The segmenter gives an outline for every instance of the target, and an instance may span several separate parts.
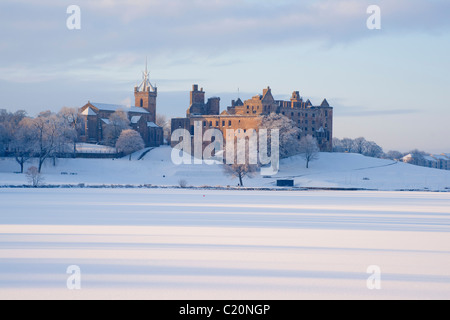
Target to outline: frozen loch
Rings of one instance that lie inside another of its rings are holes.
[[[352,192],[310,191],[213,191],[169,189],[0,189],[0,299],[7,299],[95,299],[334,299],[404,299],[450,298],[450,193],[367,191]]]

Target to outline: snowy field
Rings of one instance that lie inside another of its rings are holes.
[[[116,299],[407,299],[450,299],[450,193],[393,192],[269,191],[216,191],[153,189],[0,189],[0,299],[91,299],[95,298]],[[81,290],[68,290],[66,268],[76,264],[81,270]],[[368,290],[366,283],[368,277],[367,268],[373,265],[381,267],[381,290]]]
[[[386,160],[367,157],[357,154],[333,153],[321,153],[319,160],[312,162],[309,169],[305,169],[305,161],[299,156],[281,160],[279,173],[274,178],[265,178],[258,174],[253,179],[244,179],[244,186],[249,187],[276,187],[276,179],[283,178],[294,179],[296,187],[331,188],[355,188],[383,190],[389,191],[396,190],[450,191],[450,171],[427,168]],[[175,166],[171,160],[171,147],[160,147],[152,150],[140,160],[138,160],[145,150],[133,154],[132,161],[128,161],[128,157],[121,159],[58,159],[55,167],[51,160],[47,161],[43,169],[43,175],[47,184],[62,184],[109,185],[113,184],[130,185],[141,185],[150,184],[158,186],[178,186],[180,180],[185,180],[188,186],[236,186],[239,181],[224,175],[221,165],[185,165]],[[28,183],[24,175],[14,173],[20,169],[17,163],[12,159],[0,158],[0,185],[23,185]],[[27,163],[25,170],[33,164]]]

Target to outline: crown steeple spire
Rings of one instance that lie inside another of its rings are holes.
[[[143,77],[143,79],[140,85],[137,87],[138,91],[143,92],[149,91],[151,92],[155,92],[156,90],[156,89],[151,83],[149,77],[150,79],[150,74],[148,70],[148,64],[147,59],[146,57],[145,71],[143,71],[142,79]]]

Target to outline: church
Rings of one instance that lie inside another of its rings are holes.
[[[90,101],[79,110],[83,120],[83,126],[79,133],[81,142],[101,144],[104,143],[104,129],[109,123],[110,116],[115,112],[120,110],[125,112],[130,122],[130,127],[140,133],[145,143],[146,147],[157,147],[163,144],[163,129],[156,124],[156,109],[157,87],[152,85],[149,78],[149,73],[146,66],[141,84],[134,88],[135,106],[130,107],[122,105],[111,104],[91,102]]]

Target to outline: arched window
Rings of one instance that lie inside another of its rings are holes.
[[[143,99],[140,99],[140,107],[143,107]]]

